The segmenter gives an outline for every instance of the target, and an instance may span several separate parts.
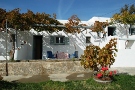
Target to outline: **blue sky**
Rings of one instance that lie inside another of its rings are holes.
[[[96,16],[101,17],[99,16],[106,17],[110,17],[117,12],[119,12],[120,8],[127,4],[132,5],[130,4],[135,4],[135,1],[133,0],[0,0],[0,8],[2,8],[8,10],[12,10],[16,8],[20,8],[21,10],[21,12],[27,12],[27,9],[29,9],[33,11],[34,13],[39,12],[41,13],[44,12],[51,15],[54,13],[56,13],[57,17],[57,19],[61,19],[66,20],[73,15],[77,15],[81,20],[89,20],[91,17]]]

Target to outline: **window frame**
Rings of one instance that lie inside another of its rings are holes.
[[[65,36],[55,36],[55,38],[54,38],[54,44],[56,44],[56,45],[63,45],[66,44],[64,42],[65,40],[64,38]],[[59,41],[57,42],[57,40],[56,39],[59,38]],[[61,39],[62,39],[62,42],[61,42]],[[63,39],[62,39],[63,38]]]
[[[50,36],[50,45],[69,45],[71,43],[69,42],[70,40],[69,40],[69,37],[67,37],[62,35],[60,36],[60,35]],[[58,37],[59,39],[57,39]],[[58,42],[57,40],[59,40]],[[57,39],[57,40],[56,40]],[[61,41],[62,40],[62,41]]]

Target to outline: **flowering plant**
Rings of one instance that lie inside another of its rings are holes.
[[[116,75],[117,71],[116,73],[116,69],[115,71],[109,71],[108,67],[102,67],[100,71],[97,72],[96,77],[96,78],[104,80],[111,80],[114,75]]]

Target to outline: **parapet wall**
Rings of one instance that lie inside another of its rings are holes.
[[[81,67],[80,61],[62,60],[64,61],[54,61],[50,60],[51,61],[45,61],[41,60],[43,61],[39,60],[41,61],[37,61],[23,62],[8,62],[8,75],[39,75],[52,74],[56,74],[69,73],[84,72],[90,72],[90,70],[88,69],[84,69],[82,65]],[[1,62],[0,65],[0,75],[5,76],[6,74],[6,64],[5,62]]]

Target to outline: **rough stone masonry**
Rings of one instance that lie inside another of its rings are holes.
[[[66,60],[45,60],[47,61],[39,60],[34,60],[36,61],[32,60],[32,62],[30,59],[29,63],[27,60],[27,62],[25,61],[21,62],[23,61],[19,62],[8,62],[8,75],[39,75],[54,74],[72,73],[85,72],[90,72],[90,70],[88,69],[84,69],[82,65],[81,67],[80,61]],[[5,76],[6,74],[6,64],[5,62],[1,62],[0,65],[0,75]]]

